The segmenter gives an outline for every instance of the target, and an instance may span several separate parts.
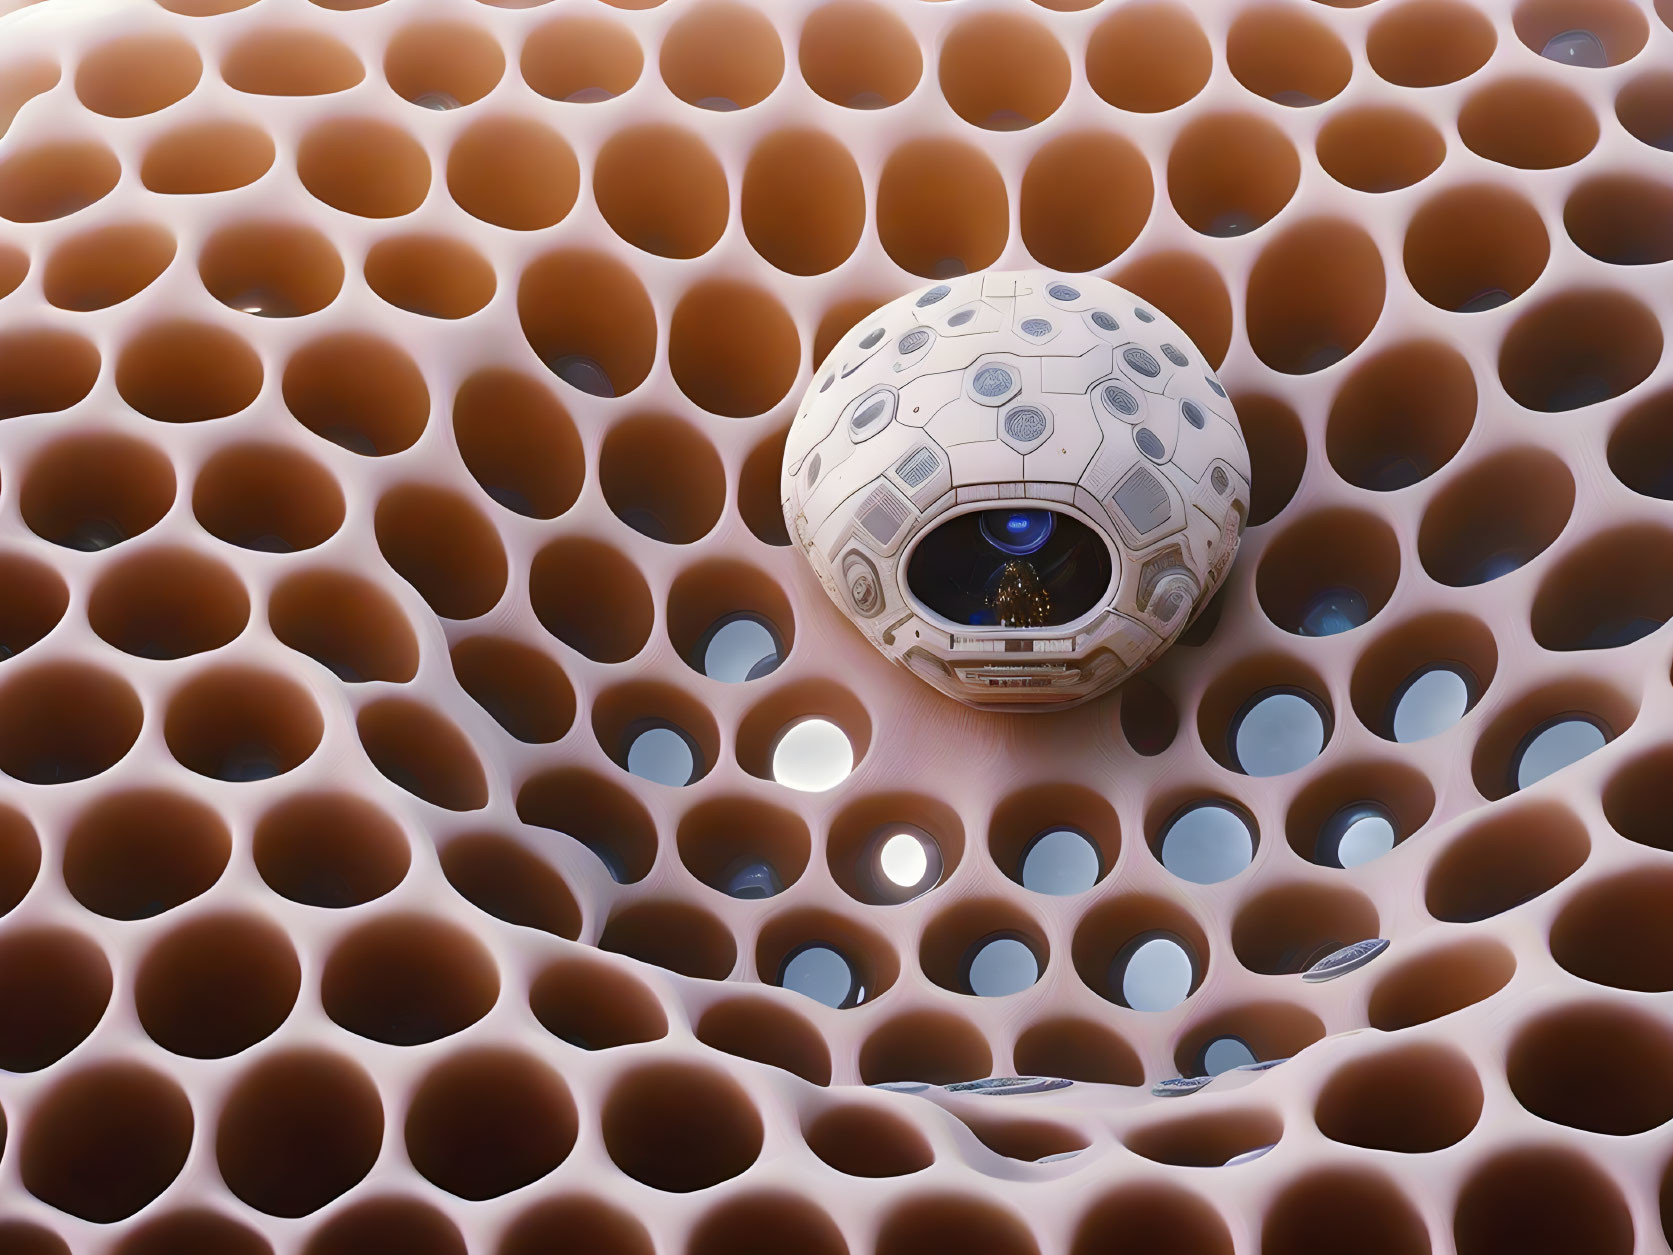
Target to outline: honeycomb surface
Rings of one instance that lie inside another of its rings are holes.
[[[0,18],[0,1249],[10,1252],[817,1255],[1663,1251],[1673,1149],[1673,831],[1664,812],[1673,727],[1673,409],[1662,335],[1673,305],[1673,6],[1618,0],[1255,1],[798,0],[551,3],[49,0]],[[1157,667],[1104,701],[1042,718],[972,713],[890,667],[836,613],[785,540],[776,484],[787,421],[825,350],[867,311],[946,270],[1037,265],[1111,277],[1183,325],[1231,392],[1254,462],[1253,523],[1220,601]],[[1298,686],[1331,712],[1324,752],[1302,769],[1257,780],[1235,770],[1227,729],[1252,693]],[[1154,852],[1166,818],[1198,797],[1237,802],[1258,831],[1252,865],[1217,885],[1184,882]],[[899,823],[931,833],[945,863],[940,885],[905,904],[868,902],[853,865],[871,832]],[[1191,995],[1165,1013],[1119,1006],[1105,973],[1130,940],[1164,929],[1197,957]],[[1437,658],[1467,665],[1481,691],[1450,731],[1396,744],[1386,714],[1404,676]],[[1021,844],[1051,824],[1074,824],[1100,847],[1103,878],[1070,898],[1031,893],[1013,878]],[[771,778],[779,730],[815,714],[844,731],[855,769],[829,792],[797,793]],[[770,620],[787,650],[769,676],[721,684],[689,662],[715,620],[742,611]],[[1312,860],[1321,817],[1369,795],[1397,818],[1399,846],[1349,871]],[[773,985],[785,957],[813,940],[838,945],[864,974],[869,997],[841,1011]],[[1575,711],[1605,730],[1604,748],[1516,792],[1511,765],[1530,730]],[[961,955],[996,931],[1024,939],[1043,969],[1027,991],[989,999],[962,993]],[[685,788],[630,776],[623,747],[646,719],[681,727],[706,770]],[[1171,1099],[1151,1094],[1228,1034],[1278,1065]],[[1342,584],[1366,597],[1367,624],[1320,640],[1295,631],[1313,594]],[[1329,983],[1302,982],[1293,955],[1370,936],[1391,942],[1373,963]],[[1071,1089],[1012,1096],[873,1089],[1019,1073],[1071,1077]],[[749,901],[713,888],[736,858],[769,859],[785,891]],[[1513,550],[1518,569],[1472,584],[1483,560]]]

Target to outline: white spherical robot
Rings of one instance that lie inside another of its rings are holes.
[[[883,653],[943,692],[974,707],[1061,708],[1103,693],[1152,661],[1176,639],[1222,583],[1250,509],[1250,457],[1225,389],[1181,329],[1130,293],[1099,278],[1030,271],[980,273],[927,286],[886,305],[846,334],[818,370],[787,437],[780,496],[789,529],[835,603]]]

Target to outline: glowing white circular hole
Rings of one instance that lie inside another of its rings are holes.
[[[921,841],[910,833],[900,832],[886,838],[879,856],[880,867],[884,876],[894,885],[903,888],[913,887],[923,880],[928,869],[928,855]]]
[[[800,792],[824,792],[842,782],[853,770],[853,749],[847,737],[837,725],[825,719],[814,717],[792,724],[782,732],[773,750],[771,771],[775,781]]]

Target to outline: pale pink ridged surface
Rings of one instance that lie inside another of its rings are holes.
[[[640,10],[575,0],[513,10],[457,0],[394,0],[367,8],[45,0],[0,17],[0,671],[0,1249],[10,1252],[928,1253],[1660,1251],[1673,1089],[1666,787],[1673,706],[1666,630],[1620,648],[1576,650],[1598,626],[1673,612],[1668,367],[1673,12],[1623,0],[1230,4],[675,0]],[[1108,276],[1183,325],[1232,393],[1254,463],[1253,522],[1218,606],[1158,667],[1114,696],[1049,717],[974,714],[889,666],[837,613],[785,539],[776,490],[784,431],[820,358],[864,312],[918,285],[943,261]],[[1255,781],[1231,769],[1225,732],[1245,698],[1273,683],[1304,686],[1333,711],[1326,751],[1303,770]],[[1152,853],[1159,826],[1191,797],[1236,799],[1259,823],[1254,865],[1217,886],[1181,882]],[[1160,927],[1196,948],[1201,980],[1175,1011],[1142,1015],[1107,997],[1106,966],[1130,938]],[[904,906],[860,902],[847,858],[883,823],[930,831],[948,863],[942,884]],[[1382,735],[1398,683],[1435,658],[1467,663],[1486,689],[1458,726],[1411,746]],[[830,793],[798,794],[767,778],[778,729],[811,713],[844,727],[858,766]],[[738,609],[765,615],[791,647],[771,676],[727,686],[685,661],[712,620]],[[1045,898],[1011,879],[1028,834],[1067,821],[1100,843],[1107,873],[1087,894]],[[1390,806],[1405,838],[1388,856],[1346,872],[1309,861],[1321,818],[1365,794]],[[811,939],[837,942],[867,970],[872,998],[844,1011],[769,986],[786,952]],[[1573,710],[1608,725],[1605,749],[1508,797],[1511,754],[1542,719]],[[998,1000],[956,993],[962,949],[997,929],[1023,934],[1047,961],[1036,987]],[[635,780],[617,762],[627,727],[670,718],[698,742],[708,771],[679,790]],[[1149,1094],[1222,1032],[1287,1063],[1168,1100]],[[1056,1073],[1083,1083],[1035,1097],[888,1093],[867,1083]],[[1323,985],[1274,971],[1289,953],[1374,935],[1392,943],[1370,966]],[[1290,631],[1308,594],[1346,581],[1368,594],[1371,622],[1322,641]],[[770,857],[789,887],[770,901],[732,900],[707,884],[742,854]],[[1555,64],[1539,49],[1574,27],[1598,33],[1607,68]],[[584,394],[542,361],[596,358],[620,396]],[[1492,542],[1533,556],[1491,584],[1460,586]],[[1397,492],[1366,487],[1390,455],[1423,472]],[[1507,304],[1457,313],[1489,289]]]

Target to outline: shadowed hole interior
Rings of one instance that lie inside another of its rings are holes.
[[[233,846],[227,826],[215,810],[188,795],[151,787],[106,794],[84,810],[72,825],[64,842],[63,875],[66,887],[82,906],[109,919],[128,920],[147,919],[172,909],[208,890],[223,875]]]
[[[704,1189],[739,1175],[755,1162],[762,1148],[763,1127],[753,1099],[723,1072],[691,1064],[663,1062],[644,1065],[618,1076],[605,1097],[601,1118],[605,1147],[615,1165],[632,1178],[656,1190],[683,1193]]]
[[[619,962],[612,964],[589,958],[563,957],[544,968],[530,985],[529,1006],[544,1029],[570,1044],[585,1050],[599,1050],[657,1040],[667,1035],[669,1021],[657,997]]]
[[[459,1032],[484,1016],[499,995],[499,977],[491,955],[474,937],[454,925],[417,915],[391,915],[360,927],[339,941],[326,960],[321,981],[321,1000],[325,1011],[337,1024],[360,1036],[394,1045],[418,1045]]]
[[[134,987],[135,1006],[142,1026],[154,1042],[175,1054],[197,1059],[219,1059],[241,1052],[274,1033],[291,1013],[300,989],[300,966],[286,933],[273,923],[252,915],[223,914],[200,916],[177,927],[152,946],[140,964]]]
[[[149,659],[176,659],[222,647],[242,633],[249,619],[249,594],[233,568],[186,548],[156,548],[123,557],[95,585],[88,601],[88,623],[102,639],[126,653]]]
[[[112,993],[112,973],[103,951],[91,938],[62,927],[19,928],[14,924],[0,940],[0,995],[13,1010],[0,1023],[0,1067],[15,1074],[43,1070],[64,1057],[86,1038],[102,1018]]]
[[[492,833],[474,833],[452,839],[441,852],[442,868],[450,884],[474,906],[508,923],[538,929],[573,941],[581,934],[582,912],[568,884],[549,863],[516,839]]]
[[[164,734],[169,750],[182,765],[204,777],[231,782],[257,782],[290,772],[307,759],[319,745],[325,726],[319,709],[307,689],[278,673],[230,664],[199,672],[172,696],[165,715]]]
[[[404,878],[410,863],[409,843],[398,824],[370,802],[346,793],[304,793],[287,798],[266,812],[254,827],[253,854],[257,870],[270,888],[293,901],[316,907],[345,908],[366,903],[390,891]]]

